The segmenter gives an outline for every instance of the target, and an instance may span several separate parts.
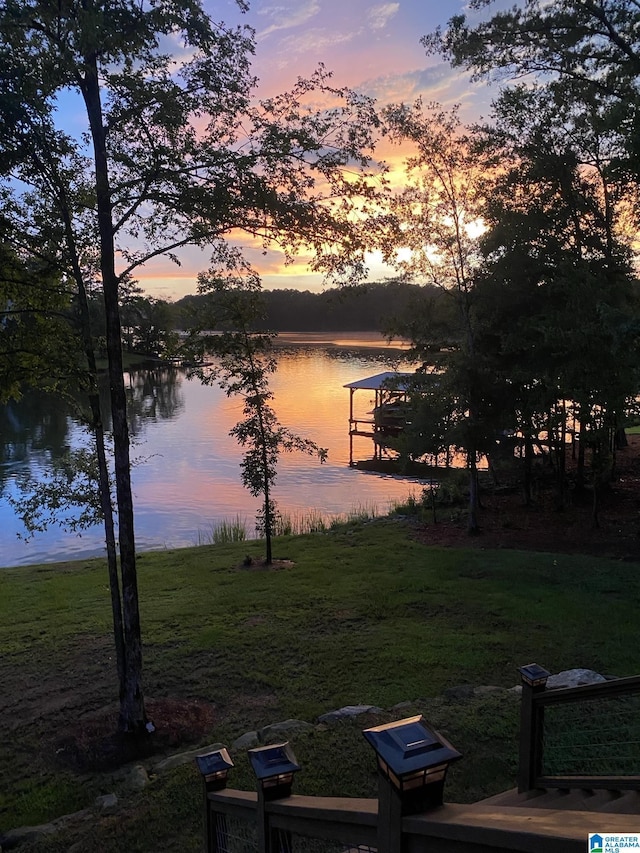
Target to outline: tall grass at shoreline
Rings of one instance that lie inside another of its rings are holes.
[[[332,514],[313,509],[278,512],[275,519],[274,536],[296,536],[323,533],[338,529],[342,526],[367,522],[379,517],[378,507],[374,504],[355,505],[349,512]],[[195,543],[197,546],[212,545],[225,545],[258,538],[248,519],[237,516],[233,519],[224,519],[218,522],[212,522],[208,527],[199,529]]]
[[[198,546],[211,545],[225,545],[245,541],[248,537],[248,526],[246,518],[236,515],[235,520],[224,519],[219,522],[213,522],[206,529],[199,528],[195,544]]]

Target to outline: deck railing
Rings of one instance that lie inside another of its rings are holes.
[[[377,849],[377,801],[368,799],[311,797],[293,795],[282,799],[266,802],[255,793],[226,789],[208,794],[206,798],[207,820],[207,853],[247,853],[255,851],[262,853],[296,853],[302,851],[313,853],[370,853]]]
[[[281,800],[260,804],[256,793],[227,789],[207,794],[206,810],[207,822],[205,853],[435,853],[584,853],[588,833],[602,831],[602,814],[584,812],[577,816],[555,811],[517,809],[511,810],[482,803],[466,805],[446,804],[417,815],[390,814],[378,800],[341,799],[292,795]],[[617,814],[615,825],[620,832],[638,831],[637,816]]]
[[[601,832],[603,816],[596,811],[562,812],[556,807],[527,809],[521,801],[512,809],[491,799],[468,805],[442,804],[441,790],[432,807],[415,808],[417,800],[406,797],[391,782],[391,775],[379,774],[378,799],[312,797],[293,795],[267,799],[259,786],[258,793],[215,788],[205,780],[205,853],[433,853],[525,853],[584,853],[587,834]],[[518,790],[524,792],[539,788],[566,789],[640,790],[640,675],[576,688],[548,689],[542,681],[523,685]],[[637,814],[623,812],[615,816],[617,832],[638,832]]]
[[[640,675],[571,688],[547,689],[545,684],[535,687],[524,684],[522,698],[518,789],[522,792],[539,788],[592,788],[616,790],[640,789]]]

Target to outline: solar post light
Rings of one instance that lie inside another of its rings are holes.
[[[533,688],[537,688],[544,687],[551,673],[541,666],[535,663],[530,664],[520,667],[519,670],[523,684]]]
[[[364,730],[363,734],[376,751],[379,774],[401,799],[401,814],[411,814],[442,805],[444,784],[449,765],[463,756],[441,735],[427,724],[421,715]]]
[[[205,788],[207,792],[225,789],[230,768],[234,765],[226,748],[223,747],[207,754],[196,756],[196,761],[197,765],[205,784]]]
[[[518,668],[522,682],[522,690],[520,720],[519,764],[518,777],[518,791],[522,793],[536,787],[535,779],[540,775],[542,767],[542,747],[544,720],[544,708],[539,700],[540,694],[544,693],[550,672],[535,662]]]
[[[255,748],[248,750],[249,759],[259,784],[259,791],[265,801],[269,801],[290,796],[294,774],[301,769],[288,742],[284,743]]]
[[[215,840],[224,836],[226,832],[226,823],[224,814],[218,813],[212,810],[209,795],[215,792],[222,791],[226,786],[229,770],[234,766],[226,748],[222,747],[205,754],[196,756],[196,763],[204,784],[204,818],[205,850],[216,850]]]

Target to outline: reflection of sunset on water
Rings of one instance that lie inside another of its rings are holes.
[[[231,519],[238,515],[247,517],[251,527],[259,502],[256,498],[251,505],[251,498],[241,484],[239,477],[235,483],[229,479],[224,479],[224,487],[221,493],[221,483],[212,479],[210,471],[204,469],[199,471],[190,466],[185,466],[182,477],[163,480],[154,478],[136,486],[135,492],[139,507],[148,507],[147,512],[174,514],[177,506],[183,511],[192,510],[197,523],[202,523],[202,508],[213,507],[222,508],[224,517]]]
[[[228,432],[243,416],[241,398],[227,396],[215,383],[205,387],[196,380],[187,380],[181,371],[160,370],[133,374],[129,386],[140,390],[136,416],[137,437],[132,454],[137,461],[132,471],[137,545],[139,550],[196,545],[207,530],[224,520],[244,519],[248,533],[253,536],[258,501],[241,485],[240,470],[242,451]],[[391,501],[401,501],[421,488],[416,481],[360,471],[349,467],[349,393],[344,384],[388,369],[411,370],[409,363],[397,360],[403,354],[394,350],[341,348],[336,337],[330,346],[284,347],[277,352],[278,368],[270,383],[274,394],[273,407],[282,425],[328,449],[328,461],[321,465],[318,459],[300,454],[281,454],[274,494],[280,511],[298,518],[312,511],[330,517],[364,509],[386,514]],[[9,509],[0,506],[0,518],[7,546],[2,556],[6,565],[103,554],[102,528],[95,527],[78,537],[54,530],[39,535],[26,545],[15,538],[21,527]],[[355,455],[358,459],[373,458],[373,442],[360,438]],[[73,447],[82,442],[80,430],[74,426],[65,441]],[[365,412],[373,405],[366,392],[360,401]],[[366,346],[371,344],[371,336],[364,336]],[[348,336],[353,342],[360,336]]]
[[[333,359],[324,355],[318,358],[318,350],[310,348],[299,351],[294,357],[283,357],[279,360],[277,373],[271,384],[275,397],[274,406],[282,422],[329,450],[329,463],[343,465],[349,462],[349,392],[343,386],[348,382],[372,372],[372,362],[365,358]],[[359,400],[365,411],[374,404],[365,393]],[[398,353],[388,356],[387,369],[395,368]],[[364,455],[373,455],[371,441]],[[407,361],[400,364],[407,370]]]

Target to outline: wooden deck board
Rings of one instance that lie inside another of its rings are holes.
[[[629,814],[604,814],[600,812],[518,806],[481,803],[469,805],[446,805],[428,814],[404,818],[403,825],[406,831],[427,838],[438,838],[464,844],[475,845],[501,851],[520,851],[527,853],[584,853],[589,833],[611,834],[640,833],[640,816]]]

